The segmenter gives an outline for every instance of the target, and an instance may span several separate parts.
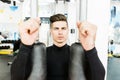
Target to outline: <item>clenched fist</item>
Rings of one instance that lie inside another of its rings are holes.
[[[40,24],[41,22],[40,23],[40,18],[33,18],[35,19],[30,18],[30,19],[24,22],[20,23],[19,28],[20,35],[22,43],[26,45],[31,45],[37,40],[39,31]]]
[[[95,41],[96,37],[97,27],[94,25],[86,21],[82,22],[77,22],[77,26],[79,31],[79,38],[81,43],[83,47],[86,51],[90,50],[95,47]]]

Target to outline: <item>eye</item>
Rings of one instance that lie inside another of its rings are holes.
[[[52,28],[55,30],[56,30],[60,29],[57,27]]]
[[[66,30],[68,28],[64,27],[63,26],[62,30]]]

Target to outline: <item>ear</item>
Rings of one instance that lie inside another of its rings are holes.
[[[70,30],[68,27],[68,35]]]
[[[52,29],[49,30],[50,36],[52,32]]]
[[[49,33],[51,36],[52,31],[50,28]]]
[[[51,36],[52,31],[51,28],[48,32],[48,35]]]

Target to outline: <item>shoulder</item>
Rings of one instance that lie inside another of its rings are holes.
[[[53,47],[54,46],[50,46],[46,47],[46,49],[47,51],[52,49]]]
[[[50,46],[48,46],[47,49],[52,48],[54,46],[52,45]]]

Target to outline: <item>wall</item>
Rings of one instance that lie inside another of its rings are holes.
[[[20,21],[22,12],[21,10],[21,6],[20,5],[16,5],[18,6],[18,9],[14,11],[13,11],[9,8],[13,5],[5,3],[4,3],[0,1],[0,11],[1,9],[0,14],[0,23],[18,23]]]
[[[20,23],[22,16],[21,4],[16,4],[17,7],[18,5],[18,9],[13,11],[13,9],[12,11],[10,7],[13,5],[11,4],[4,3],[0,1],[0,32],[2,32],[4,34],[8,35],[8,38],[11,39],[15,39],[14,36],[15,36],[14,33],[17,34],[15,32],[19,33],[18,32],[18,24]]]

